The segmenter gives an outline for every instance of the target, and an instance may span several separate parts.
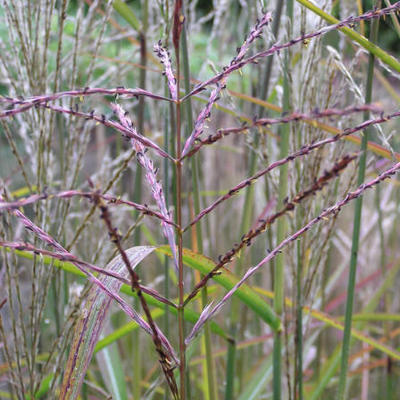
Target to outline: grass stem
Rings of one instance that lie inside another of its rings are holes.
[[[348,362],[349,358],[352,321],[355,288],[359,242],[360,235],[363,197],[356,198],[353,225],[353,231],[348,282],[347,287],[346,309],[345,314],[345,320],[341,359],[341,368],[340,373],[338,399],[343,400],[346,398]],[[368,138],[370,133],[370,129],[366,129],[362,138],[361,153],[358,170],[357,184],[360,185],[364,182],[365,176]],[[374,64],[375,59],[374,55],[370,52],[368,66],[366,92],[365,97],[366,103],[371,103],[372,91]],[[373,20],[370,36],[372,42],[376,42],[378,33],[379,20]],[[368,118],[367,111],[363,118]],[[377,2],[377,6],[380,2],[380,1]]]
[[[284,279],[285,261],[283,253],[279,253],[275,259],[274,280],[274,311],[280,318],[283,314],[284,292]],[[275,400],[280,400],[282,397],[281,387],[283,379],[281,362],[282,356],[282,343],[281,332],[274,332],[273,369],[273,391]],[[284,55],[283,88],[283,101],[282,110],[284,113],[290,111],[290,56],[288,50]],[[288,165],[286,164],[280,168],[278,200],[277,206],[279,210],[283,206],[285,198],[288,196]],[[285,158],[289,153],[290,124],[286,124],[280,127],[280,157]],[[279,218],[277,226],[277,243],[280,243],[285,238],[287,230],[286,222],[286,218]],[[293,0],[288,0],[286,4],[286,14],[289,20],[288,30],[289,36],[292,30],[291,24],[293,19]]]

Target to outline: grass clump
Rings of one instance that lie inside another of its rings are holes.
[[[181,1],[126,3],[122,1],[48,3],[4,0],[1,12],[0,50],[0,154],[0,281],[4,291],[0,292],[0,397],[12,399],[74,398],[157,399],[262,399],[375,398],[379,393],[392,400],[398,397],[397,291],[398,188],[396,175],[400,168],[399,143],[394,133],[398,125],[398,59],[380,39],[379,22],[385,21],[383,38],[397,34],[400,3],[379,2],[364,10],[361,2],[341,1],[318,6],[306,0],[265,3],[224,2],[205,9],[200,4]]]

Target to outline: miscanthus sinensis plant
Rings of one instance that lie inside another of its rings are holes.
[[[315,3],[305,0],[239,2],[227,1],[201,6],[196,2],[172,1],[125,3],[120,0],[98,2],[2,0],[0,35],[0,219],[0,372],[0,397],[14,399],[263,399],[398,398],[398,295],[395,290],[399,266],[397,247],[399,214],[397,173],[400,169],[397,137],[399,60],[382,47],[381,32],[398,38],[400,2],[378,1],[363,8],[362,2],[343,1]]]

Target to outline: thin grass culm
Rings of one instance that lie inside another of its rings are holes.
[[[398,246],[400,213],[399,206],[400,141],[396,135],[400,122],[399,2],[371,1],[310,2],[306,0],[259,2],[191,2],[183,0],[124,2],[120,0],[39,2],[1,0],[0,13],[0,287],[0,399],[152,399],[156,400],[345,399],[399,398],[399,373],[398,284],[400,267]]]

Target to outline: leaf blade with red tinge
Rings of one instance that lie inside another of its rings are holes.
[[[60,399],[67,400],[74,400],[78,397],[82,383],[94,351],[95,344],[97,342],[106,319],[107,313],[112,300],[103,289],[96,285],[91,288],[80,318],[75,328],[74,335],[66,366],[60,395]],[[150,246],[138,246],[128,250],[131,264],[133,268],[155,249]],[[114,293],[118,293],[122,284],[120,281],[108,276],[101,276],[99,279],[106,289]],[[129,274],[120,256],[117,256],[105,267],[113,272]]]

